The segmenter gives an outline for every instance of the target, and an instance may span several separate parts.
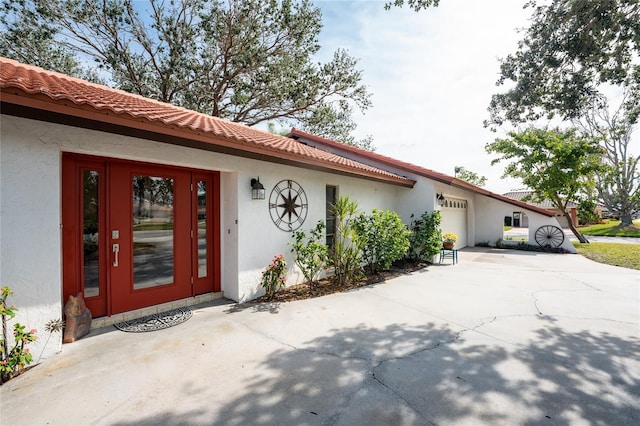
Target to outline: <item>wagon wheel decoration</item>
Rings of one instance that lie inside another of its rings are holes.
[[[537,229],[535,233],[535,239],[538,245],[543,246],[547,246],[555,248],[560,246],[564,242],[565,236],[564,232],[559,228],[555,226],[549,225],[544,225]]]

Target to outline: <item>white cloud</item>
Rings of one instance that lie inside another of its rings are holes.
[[[322,10],[325,27],[321,35],[322,55],[329,55],[339,47],[346,48],[352,56],[360,59],[359,66],[364,72],[364,81],[372,93],[373,107],[357,118],[359,136],[373,135],[377,152],[451,175],[455,166],[461,166],[488,177],[487,189],[502,193],[520,184],[501,180],[502,167],[490,166],[491,159],[484,151],[485,144],[497,136],[484,128],[482,122],[488,115],[486,109],[494,92],[499,70],[498,59],[515,50],[519,38],[515,28],[526,26],[529,11],[522,11],[522,2],[511,0],[443,0],[439,7],[416,13],[408,8],[384,10],[383,1],[316,1]]]

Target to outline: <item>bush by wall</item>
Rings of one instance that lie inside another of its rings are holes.
[[[352,281],[362,276],[361,258],[361,241],[357,238],[357,234],[353,228],[353,222],[358,212],[358,205],[357,201],[341,196],[335,204],[331,206],[331,213],[336,217],[336,231],[334,237],[333,249],[331,255],[332,266],[334,267],[334,274],[338,284],[342,285]]]
[[[295,263],[300,269],[311,290],[321,270],[327,265],[328,259],[328,247],[324,241],[324,234],[325,224],[321,219],[311,231],[309,236],[302,230],[293,232],[292,252],[295,254]]]
[[[425,211],[418,219],[413,219],[415,215],[411,215],[412,219],[409,228],[411,230],[410,241],[410,245],[407,256],[410,260],[415,262],[422,261],[429,261],[431,258],[439,253],[442,246],[442,233],[440,226],[442,221],[440,213],[437,211],[430,213]]]
[[[393,262],[404,257],[409,248],[411,231],[408,230],[397,213],[392,211],[374,209],[370,215],[360,214],[354,221],[353,226],[358,238],[361,242],[363,260],[373,275],[379,270],[385,270],[389,269]]]

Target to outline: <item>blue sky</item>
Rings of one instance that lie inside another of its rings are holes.
[[[365,83],[372,94],[373,106],[362,115],[357,113],[358,136],[372,135],[378,153],[452,175],[456,165],[488,177],[486,188],[500,194],[521,186],[518,181],[500,179],[504,168],[490,165],[491,158],[484,150],[485,143],[492,141],[497,135],[484,128],[482,123],[486,116],[491,96],[497,89],[495,85],[499,70],[498,58],[515,51],[519,37],[515,29],[526,27],[529,11],[522,9],[523,0],[442,0],[440,6],[416,13],[408,8],[384,10],[384,1],[316,0],[323,13],[324,27],[320,37],[321,50],[319,60],[327,60],[337,48],[346,48],[351,56],[359,59],[358,68],[363,71]]]

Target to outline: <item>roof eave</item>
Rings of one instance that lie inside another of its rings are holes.
[[[393,168],[398,169],[455,187],[467,190],[513,205],[530,210],[549,217],[554,216],[554,214],[545,209],[505,197],[476,186],[460,179],[418,166],[383,156],[379,154],[373,153],[354,147],[301,131],[294,128],[290,131],[289,136],[297,139],[302,138],[306,138],[317,143],[326,144],[335,148],[363,156],[369,156],[372,160]]]
[[[12,109],[7,107],[14,106],[21,107],[23,112],[28,109],[33,112],[44,111],[60,116],[70,117],[79,120],[65,123],[77,127],[91,127],[91,122],[114,127],[112,130],[121,129],[133,129],[140,135],[144,134],[145,138],[167,143],[192,146],[201,149],[232,153],[239,156],[273,162],[292,164],[301,167],[330,172],[411,188],[415,185],[415,181],[399,176],[382,175],[369,170],[357,170],[348,166],[256,144],[241,139],[220,137],[200,130],[165,124],[158,121],[152,121],[145,118],[136,118],[128,114],[116,113],[110,110],[97,110],[89,106],[77,104],[68,99],[53,99],[45,94],[27,93],[16,87],[1,87],[2,114],[11,113]],[[32,114],[30,118],[48,121],[44,115]],[[131,135],[136,132],[113,131],[117,133]],[[26,115],[18,112],[12,115]],[[102,125],[104,131],[110,131]],[[191,140],[192,144],[184,143]]]

